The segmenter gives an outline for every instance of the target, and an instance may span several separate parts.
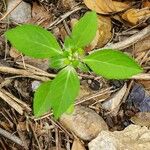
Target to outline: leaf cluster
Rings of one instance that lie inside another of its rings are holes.
[[[51,33],[44,29],[38,26],[29,24],[22,25],[10,30],[5,33],[6,37],[16,49],[26,55],[30,56],[34,58],[50,58],[50,67],[55,68],[60,70],[54,80],[43,83],[41,85],[37,90],[34,97],[34,102],[33,107],[35,116],[38,117],[49,111],[52,108],[55,118],[60,118],[61,114],[71,109],[77,96],[79,92],[80,86],[80,82],[76,70],[77,68],[83,71],[89,71],[88,67],[89,68],[98,75],[102,76],[109,79],[126,79],[142,71],[141,67],[130,57],[120,51],[109,49],[102,50],[98,50],[87,56],[86,56],[84,52],[84,48],[92,41],[96,34],[98,27],[98,23],[97,16],[95,12],[89,12],[84,15],[74,27],[70,36],[66,37],[63,48],[61,48],[55,37]]]

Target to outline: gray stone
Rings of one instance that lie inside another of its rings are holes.
[[[20,23],[24,23],[28,21],[31,17],[31,5],[27,3],[22,1],[11,13],[9,16],[10,19],[15,22]],[[7,0],[7,12],[13,9],[14,7],[18,2],[18,0]]]
[[[100,132],[98,136],[88,144],[89,150],[150,150],[150,131],[147,127],[143,127],[135,125],[130,125],[122,131],[114,131],[116,132],[104,131]]]

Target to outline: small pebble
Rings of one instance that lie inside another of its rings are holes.
[[[39,86],[40,86],[41,82],[39,81],[34,81],[31,83],[32,91],[36,91]]]

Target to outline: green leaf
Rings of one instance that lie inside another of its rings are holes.
[[[74,47],[74,44],[72,40],[68,35],[66,38],[65,36],[64,46],[65,50],[69,50]]]
[[[87,64],[85,64],[81,62],[80,62],[78,66],[79,69],[83,72],[89,72],[89,68],[85,65]]]
[[[95,12],[89,12],[87,13],[76,23],[74,27],[71,36],[70,34],[70,38],[67,38],[65,41],[65,46],[68,47],[72,47],[69,45],[73,45],[74,48],[82,48],[89,44],[91,41],[92,43],[92,41],[96,34],[96,32],[98,28],[98,21],[97,16]]]
[[[57,56],[51,57],[50,60],[50,67],[52,68],[59,69],[65,67],[67,65],[67,61],[70,61],[67,59],[67,58],[61,55],[59,55]],[[68,62],[68,63],[69,63],[70,62]]]
[[[73,112],[75,107],[73,103],[67,110],[65,113],[69,115],[71,115]]]
[[[90,55],[85,57],[83,61],[97,74],[109,79],[126,79],[132,76],[133,75],[137,74],[142,72],[142,70],[140,66],[133,60],[135,59],[133,59],[127,55],[119,51],[108,49],[104,49],[106,50],[100,50],[91,54]]]
[[[73,104],[75,99],[77,96],[79,92],[80,84],[77,73],[76,72],[74,68],[70,66],[67,66],[67,67],[60,71],[56,77],[52,82],[51,87],[49,98],[49,100],[50,104],[53,109],[53,112],[56,119],[63,113],[67,111],[69,107]]]
[[[28,56],[30,56],[36,58],[48,58],[54,56],[55,56],[61,53],[61,49],[58,43],[55,38],[51,33],[39,26],[26,24],[27,25],[17,26],[16,28],[12,29],[9,30],[5,33],[6,37],[17,50]]]
[[[49,94],[49,93],[51,89],[50,86],[51,88],[51,81],[46,82],[42,83],[38,89],[36,91],[34,96],[33,107],[34,114],[37,118],[38,117],[42,115],[50,110]]]

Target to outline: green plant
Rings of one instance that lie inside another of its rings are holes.
[[[32,25],[25,25],[19,26],[6,32],[6,37],[16,49],[26,55],[36,58],[50,58],[50,67],[55,68],[60,70],[58,74],[54,80],[43,83],[37,90],[34,97],[34,102],[33,107],[34,111],[34,115],[38,117],[45,113],[51,109],[53,109],[53,113],[55,118],[59,118],[61,114],[73,108],[74,101],[79,93],[80,83],[76,70],[77,68],[83,71],[89,71],[88,67],[94,72],[98,75],[101,75],[106,78],[111,79],[126,79],[138,73],[142,72],[141,67],[131,58],[125,54],[119,51],[115,50],[107,49],[103,50],[99,50],[85,57],[84,49],[93,39],[96,33],[98,27],[97,16],[95,12],[89,12],[84,15],[74,27],[72,32],[70,36],[66,38],[62,49],[53,35],[49,32],[42,28],[38,26]]]

